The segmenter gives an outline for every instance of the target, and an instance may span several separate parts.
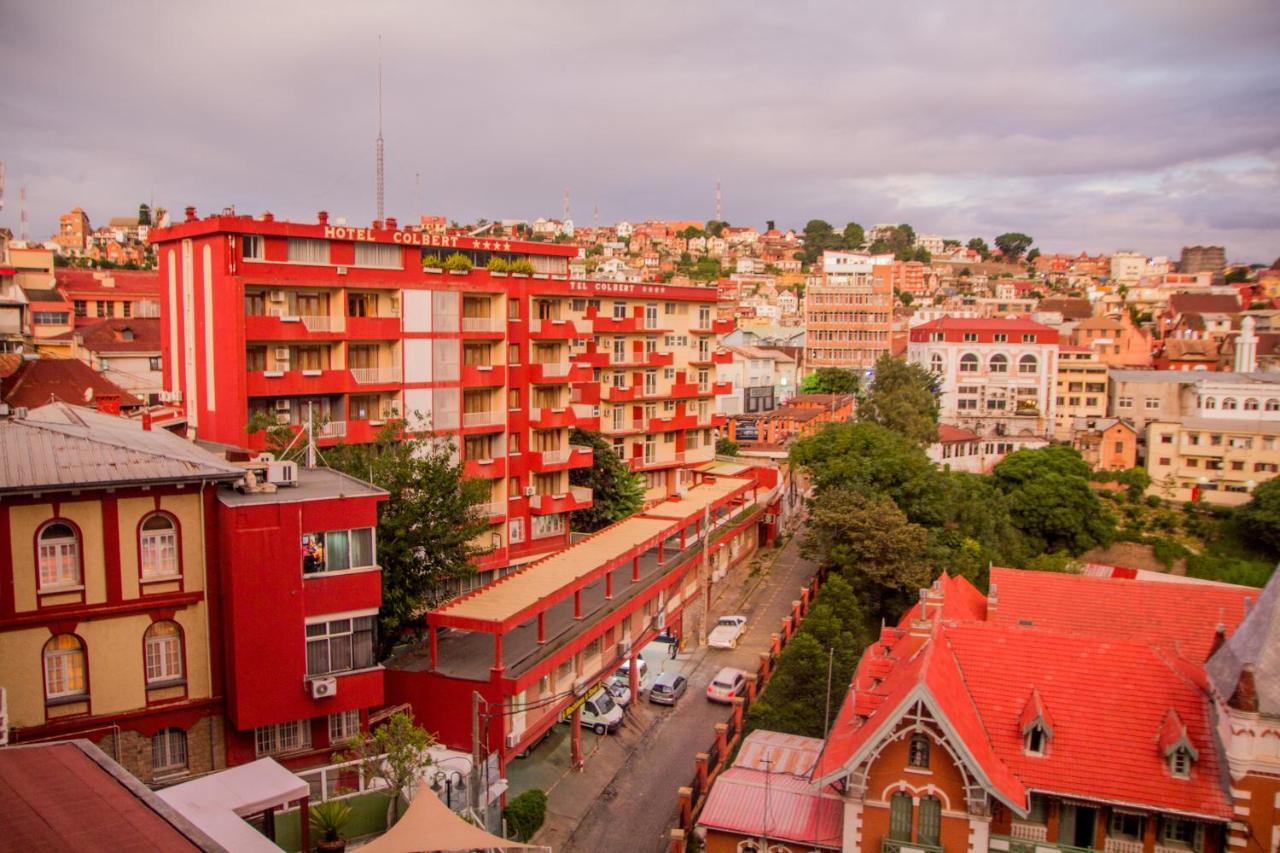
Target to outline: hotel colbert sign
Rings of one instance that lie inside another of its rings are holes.
[[[396,230],[388,230],[324,225],[324,238],[335,240],[350,240],[358,242],[380,242],[411,246],[431,247],[491,251],[512,251],[512,242],[508,240],[464,237],[429,233],[420,231]],[[520,251],[518,243],[516,250]]]

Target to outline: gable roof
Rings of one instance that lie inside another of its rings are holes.
[[[838,796],[828,795],[805,779],[786,774],[768,773],[735,765],[719,775],[711,789],[698,820],[700,826],[755,838],[765,835],[771,840],[794,843],[824,849],[840,850],[842,845],[843,803]]]
[[[1037,310],[1043,312],[1060,312],[1065,320],[1083,320],[1092,316],[1092,306],[1088,299],[1076,297],[1046,297],[1039,302]]]
[[[139,406],[142,401],[113,383],[78,359],[46,358],[25,361],[11,374],[0,380],[0,400],[14,407],[25,407],[31,409],[53,402],[59,402],[82,405],[94,399],[112,395],[118,396],[123,406]]]
[[[57,288],[67,294],[75,296],[97,294],[105,296],[114,295],[147,295],[159,297],[160,293],[160,282],[158,270],[113,270],[103,271],[74,268],[56,268],[54,275]]]
[[[161,331],[159,318],[110,318],[81,327],[78,331],[83,347],[91,352],[104,354],[117,353],[159,353],[161,349]]]
[[[1225,294],[1199,293],[1178,293],[1170,295],[1168,303],[1168,310],[1171,314],[1196,313],[1226,313],[1233,314],[1242,310],[1239,300],[1235,295]]]

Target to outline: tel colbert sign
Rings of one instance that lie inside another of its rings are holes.
[[[508,240],[464,237],[444,234],[434,234],[421,231],[391,230],[324,225],[324,238],[335,240],[350,240],[358,242],[380,242],[411,246],[464,249],[490,251],[512,251],[512,242]],[[517,241],[516,251],[522,250]]]

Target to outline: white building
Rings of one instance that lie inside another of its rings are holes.
[[[927,234],[917,234],[915,244],[918,248],[923,248],[928,251],[932,255],[941,255],[945,250],[945,240],[941,235]]]
[[[921,365],[941,379],[940,418],[943,423],[974,431],[984,438],[998,435],[1020,446],[1035,446],[1053,433],[1055,393],[1059,335],[1054,329],[1023,319],[966,319],[942,318],[911,328],[909,334],[907,356],[909,362]]]
[[[1132,252],[1117,252],[1111,256],[1110,265],[1110,281],[1117,283],[1135,283],[1148,274],[1148,257]]]
[[[796,360],[784,351],[754,346],[728,346],[724,348],[734,355],[731,363],[717,365],[717,382],[733,381],[735,393],[716,397],[717,413],[730,415],[749,414],[771,411],[795,394],[798,380]]]

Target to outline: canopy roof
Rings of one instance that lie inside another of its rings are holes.
[[[270,758],[264,758],[158,791],[158,796],[211,837],[230,850],[269,853],[279,853],[279,848],[242,819],[275,807],[282,807],[309,794],[309,785]]]
[[[537,849],[534,845],[503,839],[467,822],[441,802],[423,783],[402,817],[381,836],[360,848],[365,853],[434,853],[438,851],[469,851],[477,849],[500,849],[504,850]]]

